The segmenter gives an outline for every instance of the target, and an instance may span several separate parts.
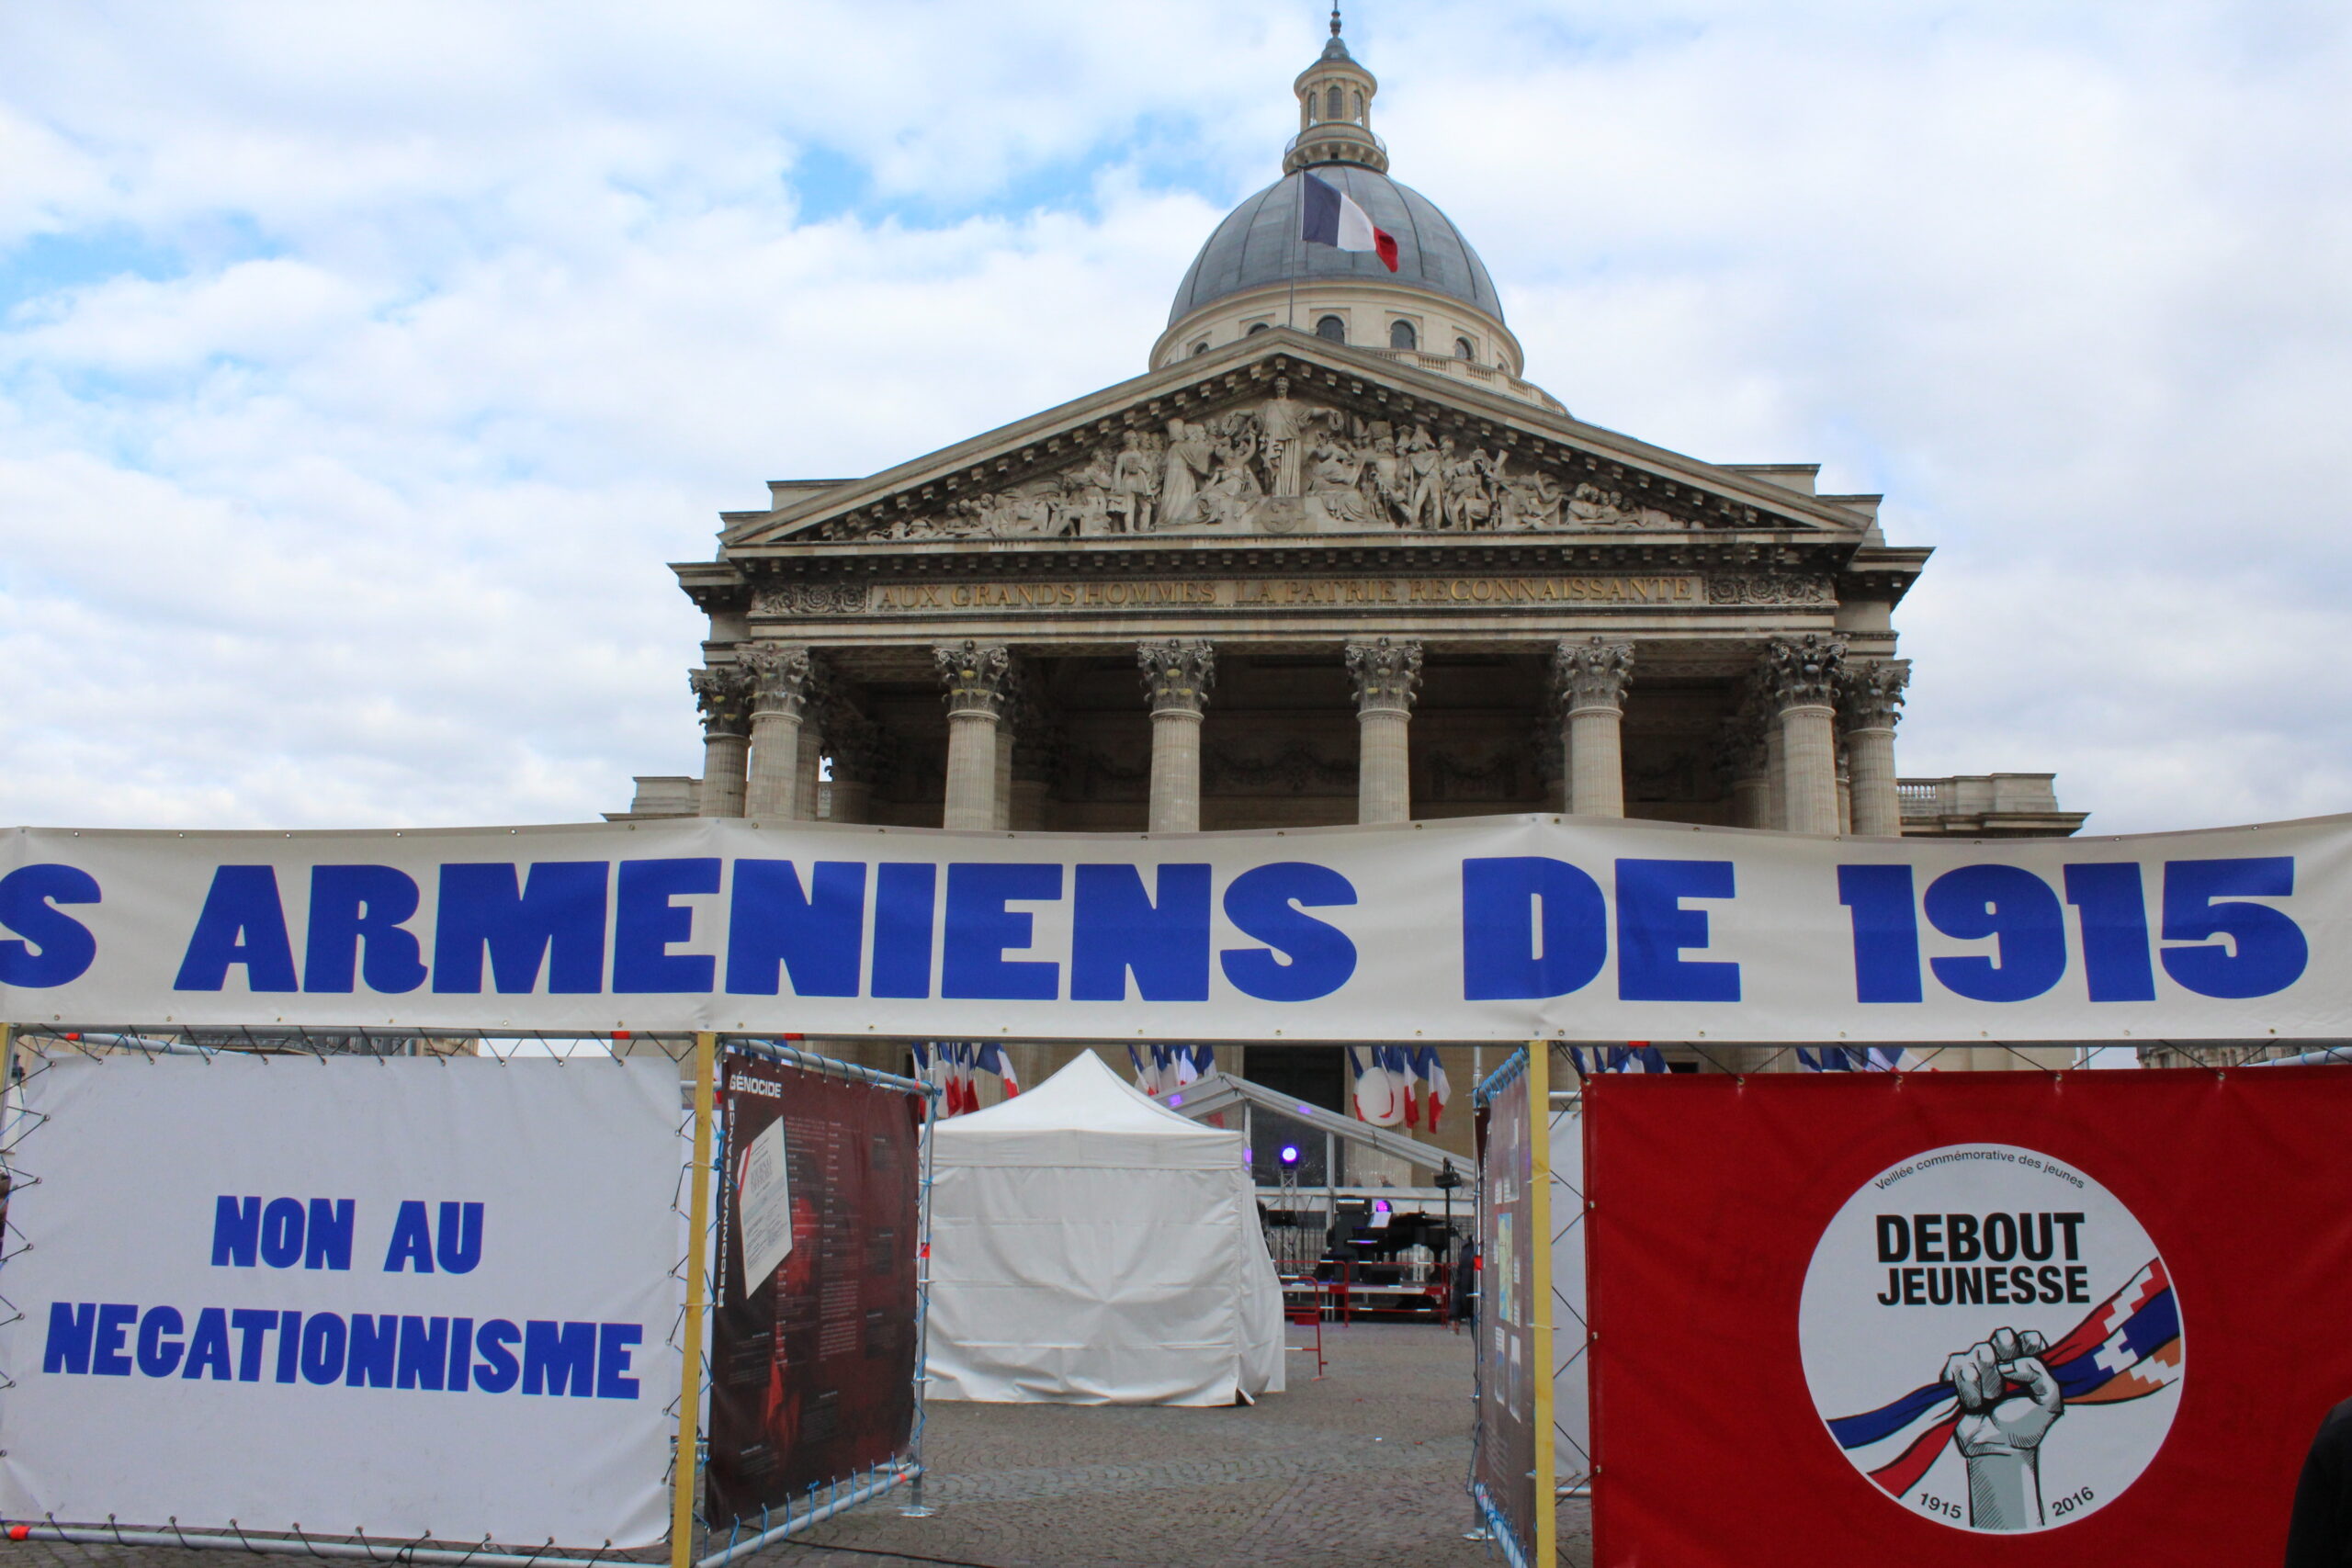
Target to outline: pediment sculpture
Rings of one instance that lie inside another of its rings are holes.
[[[806,536],[826,540],[1093,537],[1158,534],[1497,533],[1687,529],[1700,525],[1659,504],[1570,470],[1568,454],[1464,445],[1419,423],[1391,422],[1293,397],[1287,378],[1276,378],[1272,397],[1215,413],[1169,418],[1159,430],[1132,427],[1060,469],[890,515],[842,518],[820,524]]]

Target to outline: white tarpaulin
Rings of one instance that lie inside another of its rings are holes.
[[[1086,1052],[1044,1084],[992,1109],[944,1122],[934,1128],[927,1391],[934,1400],[1221,1405],[1284,1387],[1281,1291],[1261,1231],[1239,1134],[1199,1125],[1156,1104]]]
[[[633,1547],[659,1541],[667,1531],[666,1472],[682,1365],[668,1338],[682,1304],[674,1199],[686,1161],[671,1061],[284,1058],[62,1058],[28,1077],[7,1214],[12,1247],[0,1288],[20,1314],[0,1328],[0,1513],[7,1517],[257,1529]]]
[[[1796,1043],[2340,1038],[2352,1033],[2352,818],[2140,838],[2011,840],[1840,839],[1622,820],[1521,817],[1360,828],[1168,836],[977,834],[708,818],[571,828],[279,834],[19,830],[0,834],[0,1018],[83,1025],[297,1024],[654,1032],[704,1029],[933,1038],[1395,1040],[1408,1027],[1422,1038]]]

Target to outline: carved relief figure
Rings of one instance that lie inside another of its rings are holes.
[[[1403,459],[1407,496],[1401,526],[1437,529],[1442,524],[1441,502],[1442,479],[1441,464],[1444,455],[1431,439],[1426,426],[1417,425],[1407,446]]]
[[[1225,433],[1215,447],[1215,475],[1199,497],[1200,520],[1210,525],[1238,526],[1246,523],[1253,502],[1264,493],[1251,467],[1252,443],[1250,433],[1238,424]]]
[[[1192,525],[1197,519],[1199,491],[1209,474],[1216,447],[1204,426],[1178,418],[1169,421],[1167,447],[1159,500],[1159,523],[1164,529]]]
[[[1278,377],[1275,381],[1275,395],[1259,407],[1258,423],[1264,443],[1264,463],[1267,473],[1267,493],[1283,498],[1303,494],[1304,439],[1313,412],[1307,405],[1289,398],[1290,378]]]
[[[1159,485],[1157,467],[1152,455],[1144,447],[1141,433],[1129,430],[1113,467],[1109,502],[1110,528],[1114,532],[1148,532],[1153,530],[1153,506]]]

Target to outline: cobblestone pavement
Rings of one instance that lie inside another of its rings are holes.
[[[1222,1568],[1265,1564],[1362,1568],[1500,1568],[1500,1555],[1462,1538],[1472,1520],[1463,1487],[1469,1454],[1470,1338],[1426,1325],[1356,1325],[1325,1330],[1329,1376],[1312,1382],[1312,1355],[1289,1355],[1290,1391],[1249,1408],[1193,1409],[944,1404],[933,1406],[927,1438],[929,1519],[900,1517],[901,1494],[877,1500],[751,1560],[754,1568],[894,1568],[942,1561],[987,1568],[1115,1568],[1171,1563]],[[24,1544],[0,1547],[0,1568],[228,1568],[223,1553]],[[1589,1515],[1582,1504],[1563,1504],[1560,1523],[1563,1568],[1590,1568]]]

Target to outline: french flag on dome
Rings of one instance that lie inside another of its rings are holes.
[[[1303,174],[1303,241],[1331,245],[1342,251],[1375,253],[1392,274],[1399,268],[1397,243],[1394,236],[1374,225],[1364,209],[1333,185],[1308,172]]]

